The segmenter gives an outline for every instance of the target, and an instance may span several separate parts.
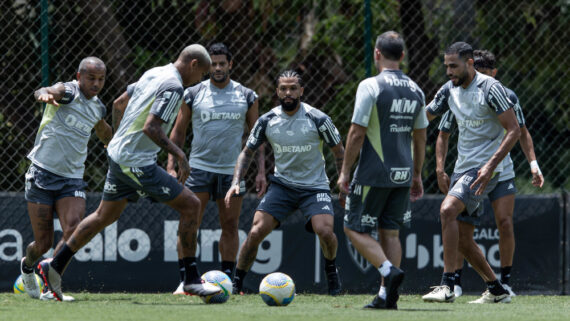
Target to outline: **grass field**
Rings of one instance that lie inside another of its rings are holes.
[[[48,320],[69,321],[92,320],[157,320],[161,321],[172,320],[210,320],[288,320],[301,321],[324,320],[328,321],[379,320],[426,320],[430,321],[449,320],[461,321],[522,320],[570,320],[570,296],[516,296],[511,304],[475,305],[466,303],[476,296],[465,296],[458,299],[455,303],[449,304],[423,303],[419,295],[403,295],[398,302],[399,311],[365,310],[360,307],[371,301],[372,295],[347,295],[336,297],[320,295],[298,294],[293,302],[287,307],[267,307],[258,295],[233,296],[227,303],[216,305],[206,305],[198,297],[176,296],[169,294],[148,294],[128,293],[96,294],[84,293],[67,293],[77,298],[73,303],[49,302],[34,300],[23,294],[0,293],[0,320]]]

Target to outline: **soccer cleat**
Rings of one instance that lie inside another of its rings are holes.
[[[335,271],[331,273],[327,273],[328,289],[328,291],[329,295],[334,296],[338,295],[342,292],[340,277],[337,269],[335,269]]]
[[[386,290],[386,308],[394,308],[399,297],[398,292],[399,287],[403,281],[404,277],[404,272],[400,269],[394,266],[390,266],[390,272],[388,276],[384,277],[384,283]]]
[[[35,299],[39,299],[40,297],[40,286],[38,285],[38,281],[36,278],[35,272],[26,273],[23,271],[23,267],[25,263],[25,256],[21,261],[21,270],[20,268],[22,280],[26,293],[32,298]]]
[[[363,308],[366,309],[397,309],[397,304],[395,303],[390,307],[388,307],[387,308],[385,299],[382,298],[377,294],[371,303],[364,306]]]
[[[50,262],[45,260],[38,263],[38,267],[46,285],[48,289],[52,291],[54,296],[58,301],[62,301],[63,297],[61,286],[61,275],[51,267]]]
[[[461,285],[456,285],[458,284],[454,285],[454,293],[456,298],[460,297],[463,294]]]
[[[479,299],[472,301],[468,302],[471,304],[477,304],[498,303],[509,303],[511,302],[511,298],[508,293],[506,293],[499,295],[494,295],[488,290],[486,290]]]
[[[509,296],[513,297],[517,295],[513,292],[513,291],[511,287],[507,284],[502,284],[504,289],[509,293]]]
[[[426,302],[445,302],[450,303],[454,302],[455,296],[454,292],[450,290],[449,286],[445,285],[439,285],[441,286],[436,286],[430,287],[434,289],[429,293],[423,296],[422,299]]]
[[[40,300],[48,301],[51,300],[57,300],[52,291],[48,290],[47,292],[41,294],[40,296]],[[63,299],[62,301],[67,302],[71,302],[75,301],[75,298],[64,294],[62,295]]]
[[[243,280],[236,276],[233,281],[232,284],[232,294],[235,294],[244,295],[243,286]]]
[[[189,294],[185,292],[183,286],[184,288],[184,282],[180,282],[179,286],[176,289],[172,294],[175,295],[187,295]]]
[[[222,292],[221,288],[212,284],[208,283],[190,283],[183,286],[183,290],[189,294],[189,295],[208,296]]]

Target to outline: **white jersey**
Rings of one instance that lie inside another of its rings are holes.
[[[108,147],[109,157],[115,162],[121,165],[131,167],[139,167],[151,165],[156,162],[157,155],[161,148],[152,141],[143,131],[144,124],[149,114],[154,114],[164,121],[162,128],[165,133],[169,132],[178,113],[182,101],[183,89],[181,76],[172,63],[166,66],[156,67],[144,73],[134,86],[129,89],[132,94],[118,129]]]
[[[62,99],[58,101],[59,106],[47,104],[42,117],[40,127],[37,133],[33,149],[27,156],[34,164],[50,172],[66,178],[83,178],[87,153],[87,146],[93,127],[106,115],[106,108],[96,95],[89,100],[82,94],[77,81],[64,82],[65,93]]]

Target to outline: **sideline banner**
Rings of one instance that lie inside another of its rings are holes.
[[[64,290],[69,291],[86,290],[96,292],[124,291],[153,292],[169,292],[174,290],[179,282],[176,249],[177,214],[164,205],[141,200],[137,203],[128,205],[118,222],[106,228],[76,254],[64,276]],[[517,195],[514,219],[516,246],[511,283],[515,292],[560,293],[564,290],[563,273],[567,273],[564,260],[563,236],[568,237],[563,222],[562,200],[560,195]],[[246,290],[257,293],[259,282],[268,273],[279,271],[289,274],[295,281],[298,292],[326,293],[327,283],[323,268],[324,263],[317,238],[304,230],[304,219],[300,213],[294,213],[281,227],[270,234],[260,246],[256,260],[245,281]],[[400,237],[402,244],[402,268],[406,273],[401,293],[423,293],[428,291],[430,286],[439,284],[443,267],[443,252],[439,211],[442,195],[429,195],[412,205],[412,228],[402,230]],[[19,273],[19,263],[32,236],[23,193],[1,193],[0,201],[0,291],[10,291]],[[349,243],[343,232],[343,210],[335,203],[335,230],[339,243],[337,261],[343,286],[349,293],[372,293],[377,292],[380,280],[378,271],[361,257]],[[218,241],[221,232],[215,204],[210,201],[198,237],[199,247],[197,255],[201,273],[220,267]],[[475,230],[475,238],[494,270],[498,273],[500,267],[497,230],[490,205],[487,200],[483,226]],[[245,197],[239,225],[240,244],[244,240],[250,227],[257,200],[253,197]],[[482,293],[485,289],[485,284],[471,267],[466,264],[462,278],[465,292]],[[87,202],[87,213],[99,206],[100,194],[89,194]],[[61,238],[61,227],[55,218],[56,241]]]

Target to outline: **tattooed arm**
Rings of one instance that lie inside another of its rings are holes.
[[[239,184],[242,179],[245,175],[253,157],[255,151],[245,146],[238,157],[236,164],[232,181],[232,186],[228,191],[225,197],[225,203],[228,208],[230,204],[230,200],[233,194],[239,194],[240,188]]]
[[[127,91],[126,91],[118,97],[113,103],[112,114],[112,125],[114,132],[116,132],[121,121],[126,108],[128,104],[130,98]]]

